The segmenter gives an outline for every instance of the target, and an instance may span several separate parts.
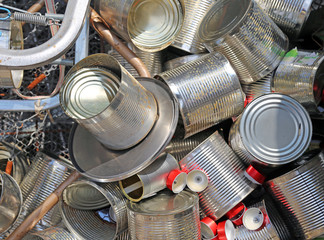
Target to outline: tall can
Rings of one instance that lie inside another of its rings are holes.
[[[235,154],[218,132],[215,132],[180,161],[180,167],[187,172],[198,169],[206,173],[208,177],[208,185],[206,189],[199,193],[200,202],[200,206],[206,215],[218,220],[219,219],[249,195],[257,186],[244,176],[244,171],[245,169],[240,159]]]
[[[215,52],[207,54],[196,60],[192,61],[172,70],[164,72],[156,76],[156,78],[165,81],[171,90],[173,94],[178,100],[181,114],[185,130],[185,137],[188,137],[204,130],[222,121],[232,117],[238,115],[243,111],[245,96],[241,88],[237,75],[227,59],[221,54]]]
[[[228,58],[236,71],[241,82],[247,84],[257,81],[264,77],[275,69],[280,62],[288,48],[288,38],[264,12],[260,8],[258,5],[250,0],[234,0],[232,1],[222,0],[215,3],[201,23],[201,27],[198,33],[200,38],[204,41],[206,46],[209,51],[218,51]]]
[[[276,70],[272,84],[272,91],[288,95],[294,98],[304,106],[311,115],[316,115],[321,113],[318,106],[322,99],[324,87],[324,53],[316,51],[308,51],[293,49],[288,53],[280,64],[277,70]]]
[[[321,153],[312,159],[303,164],[291,171],[281,176],[275,178],[266,182],[266,188],[283,214],[284,219],[291,228],[292,229],[296,239],[313,239],[323,234],[324,232],[324,200],[324,157],[323,153]]]
[[[169,46],[174,40],[182,27],[184,15],[184,8],[182,0],[103,0],[97,0],[96,3],[99,9],[101,15],[124,40],[131,42],[138,48],[144,51],[152,52],[159,51]]]
[[[146,137],[152,128],[157,118],[157,104],[153,95],[148,91],[132,76],[120,65],[116,59],[106,54],[94,54],[78,62],[69,72],[65,78],[64,83],[60,92],[60,103],[65,113],[94,135],[101,143],[109,149],[116,150],[121,150],[129,148],[137,144]]]
[[[246,165],[255,164],[263,170],[269,170],[291,162],[300,157],[306,150],[310,143],[312,135],[312,123],[309,115],[302,105],[301,105],[294,99],[288,96],[281,94],[272,93],[258,97],[247,106],[241,115],[231,127],[230,132],[229,140],[232,148]]]

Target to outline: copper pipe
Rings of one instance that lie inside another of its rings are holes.
[[[146,66],[138,56],[132,51],[115,35],[109,30],[109,26],[107,24],[96,11],[91,8],[90,21],[93,27],[108,43],[126,59],[136,70],[141,77],[151,77],[150,73],[147,68]]]
[[[20,226],[11,233],[6,239],[7,240],[19,240],[23,238],[30,230],[34,228],[37,223],[41,220],[52,207],[58,203],[59,199],[62,194],[64,189],[73,182],[80,177],[80,174],[76,171],[75,171],[71,173],[71,174],[65,181],[61,183],[55,191],[47,197],[43,203],[36,209],[22,222]]]

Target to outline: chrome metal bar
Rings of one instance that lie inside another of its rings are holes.
[[[75,43],[75,63],[79,62],[80,61],[84,58],[88,56],[89,50],[89,14],[86,15],[86,16],[84,25],[78,38]]]

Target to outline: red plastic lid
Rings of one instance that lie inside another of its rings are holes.
[[[245,174],[246,172],[245,176],[246,176],[252,181],[257,184],[258,184],[262,185],[266,178],[264,175],[263,175],[258,171],[251,165],[246,169]],[[248,177],[249,175],[250,177],[250,178]]]
[[[201,220],[201,232],[204,237],[208,239],[210,239],[214,237],[216,235],[217,231],[217,223],[212,219],[208,217],[206,217]]]
[[[166,184],[167,188],[174,192],[174,193],[178,193],[182,191],[185,187],[187,183],[187,174],[184,172],[178,169],[173,169],[169,174],[167,178]]]
[[[235,228],[233,224],[230,220],[228,220],[218,223],[217,233],[218,235],[218,239],[221,240],[234,240],[235,236]]]

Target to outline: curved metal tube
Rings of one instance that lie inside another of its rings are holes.
[[[80,33],[83,26],[85,17],[88,10],[89,6],[91,0],[69,0],[66,8],[65,15],[63,22],[58,32],[49,40],[43,44],[33,48],[24,50],[12,50],[2,49],[0,55],[0,69],[8,69],[12,70],[25,69],[30,69],[45,65],[50,63],[61,56],[71,48]]]

